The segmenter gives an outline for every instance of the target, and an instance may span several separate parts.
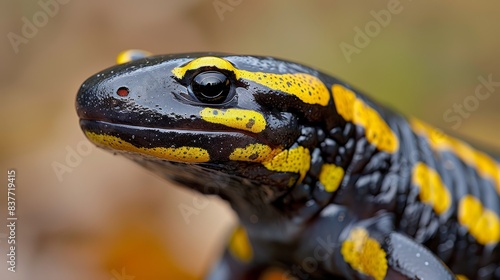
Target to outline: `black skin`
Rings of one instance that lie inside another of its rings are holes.
[[[380,114],[400,140],[400,149],[393,154],[380,151],[366,140],[363,128],[346,121],[337,113],[332,98],[327,106],[305,104],[295,97],[249,81],[231,80],[233,98],[221,105],[207,104],[192,99],[188,89],[194,73],[187,73],[184,79],[174,78],[171,70],[201,56],[217,56],[226,59],[239,69],[272,73],[307,73],[317,77],[330,89],[333,84],[349,86],[338,80],[308,67],[274,58],[199,53],[148,57],[107,69],[85,81],[78,93],[76,105],[82,129],[88,132],[104,133],[119,137],[138,147],[175,147],[189,144],[207,149],[211,156],[211,162],[199,164],[170,162],[149,156],[120,151],[101,145],[105,149],[120,153],[166,179],[203,193],[219,195],[231,205],[248,235],[255,255],[250,263],[241,263],[226,251],[207,279],[255,279],[270,266],[284,267],[287,276],[303,279],[371,279],[347,265],[340,253],[340,246],[354,227],[364,227],[386,252],[389,267],[385,279],[456,279],[453,273],[466,275],[471,279],[500,279],[500,249],[497,243],[486,246],[478,244],[457,221],[456,204],[443,216],[436,215],[431,207],[418,201],[418,189],[411,187],[411,169],[419,160],[436,169],[452,192],[454,201],[467,193],[473,194],[498,215],[500,210],[500,199],[489,182],[451,153],[436,154],[431,150],[427,141],[413,132],[405,118],[373,102],[354,89],[356,95]],[[271,171],[257,163],[231,161],[227,159],[232,149],[259,142],[274,147],[290,148],[300,145],[311,151],[311,167],[302,181],[298,181],[300,174]],[[240,108],[258,111],[264,115],[268,124],[264,131],[257,134],[205,122],[198,115],[200,109],[213,106],[221,108]],[[337,192],[326,192],[317,179],[322,163],[334,163],[347,171]],[[127,86],[129,93],[127,97],[117,96],[117,89]],[[443,168],[446,160],[454,163],[451,168]],[[477,195],[478,185],[485,191]],[[231,78],[231,73],[222,72]]]

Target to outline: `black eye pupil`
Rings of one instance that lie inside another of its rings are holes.
[[[223,103],[226,99],[230,91],[231,87],[231,83],[228,77],[222,73],[214,71],[209,71],[198,74],[192,81],[191,87],[193,93],[198,100],[202,102],[214,104],[219,103]]]

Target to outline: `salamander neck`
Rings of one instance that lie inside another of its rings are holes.
[[[299,145],[307,148],[310,152],[310,166],[303,180],[292,187],[286,193],[273,203],[273,204],[283,215],[296,224],[307,223],[319,213],[330,203],[344,183],[345,174],[353,159],[356,142],[354,135],[355,131],[355,127],[350,123],[344,122],[340,122],[329,128],[326,124],[318,124],[314,126],[301,125],[301,134],[295,145]]]

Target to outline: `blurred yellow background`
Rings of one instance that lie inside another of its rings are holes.
[[[470,103],[467,117],[461,117],[460,125],[444,118],[443,114],[473,97],[481,76],[500,82],[500,16],[500,2],[455,1],[451,3],[402,0],[376,1],[361,5],[348,1],[181,0],[175,1],[145,0],[74,1],[70,0],[8,1],[0,1],[0,95],[0,165],[4,177],[0,192],[0,225],[0,279],[74,280],[169,279],[199,279],[218,257],[235,218],[226,204],[215,198],[206,201],[198,195],[168,184],[127,160],[93,148],[81,133],[74,108],[75,95],[81,83],[92,74],[114,64],[115,56],[124,49],[137,48],[148,50],[156,54],[201,51],[210,51],[277,56],[315,67],[342,79],[363,90],[375,99],[409,115],[415,115],[454,134],[464,136],[499,152],[500,95],[495,91],[485,100]],[[17,273],[8,272],[6,264],[7,242],[7,216],[7,169],[17,170]],[[197,207],[197,212],[186,219],[178,208]]]

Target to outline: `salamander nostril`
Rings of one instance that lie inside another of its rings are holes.
[[[129,92],[129,89],[126,87],[121,87],[116,91],[117,95],[118,95],[122,97],[124,97],[128,96]]]

